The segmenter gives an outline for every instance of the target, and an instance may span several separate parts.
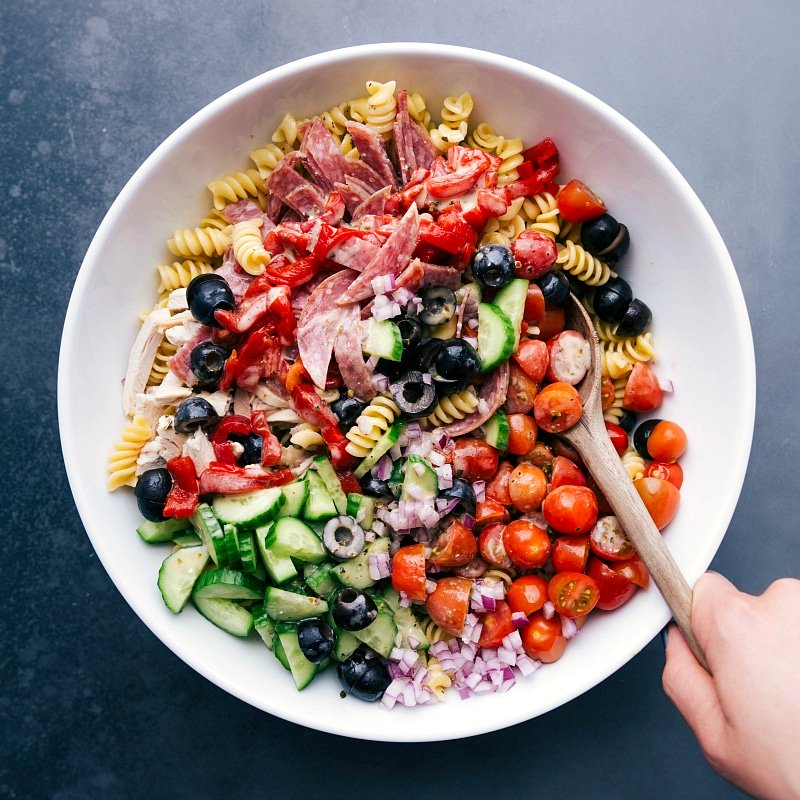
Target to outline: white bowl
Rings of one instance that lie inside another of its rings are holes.
[[[143,622],[182,659],[214,683],[257,708],[312,728],[360,738],[397,741],[452,739],[502,728],[552,710],[596,685],[638,653],[670,618],[656,588],[640,592],[619,611],[594,614],[559,662],[542,669],[506,693],[396,710],[340,697],[333,669],[298,694],[289,676],[258,640],[239,641],[211,625],[190,607],[176,617],[165,608],[155,584],[164,548],[144,544],[134,532],[140,519],[131,491],[106,492],[106,455],[123,424],[120,381],[137,327],[137,314],[153,305],[155,293],[154,266],[167,258],[164,244],[174,228],[195,224],[209,209],[207,181],[246,167],[250,150],[264,143],[286,110],[305,117],[363,93],[366,79],[389,80],[423,93],[435,114],[445,96],[470,91],[475,99],[474,118],[531,144],[548,135],[556,141],[562,156],[561,178],[580,177],[602,195],[612,213],[630,227],[633,245],[620,270],[653,311],[658,374],[672,379],[676,389],[659,414],[680,422],[688,431],[690,446],[682,462],[686,475],[680,511],[665,533],[667,542],[690,584],[708,567],[731,519],[745,474],[754,423],[755,373],[751,332],[740,285],[722,239],[698,197],[661,151],[631,123],[593,96],[562,79],[527,64],[481,51],[435,44],[380,44],[337,50],[285,65],[244,83],[202,109],[155,150],[122,190],[95,235],[77,278],[64,326],[59,371],[59,416],[64,457],[75,501],[92,543],[111,578]]]

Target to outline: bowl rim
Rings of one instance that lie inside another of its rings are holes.
[[[72,290],[64,322],[59,354],[57,396],[59,429],[63,458],[72,495],[84,528],[105,570],[134,612],[165,645],[195,671],[239,699],[276,716],[321,731],[356,738],[390,741],[430,741],[479,735],[530,720],[523,703],[515,714],[504,716],[499,725],[492,715],[476,714],[470,729],[438,731],[427,727],[408,737],[388,726],[362,732],[346,728],[346,723],[309,718],[306,714],[273,709],[254,692],[243,693],[232,679],[208,666],[189,649],[171,640],[168,628],[150,617],[136,595],[125,590],[121,567],[115,566],[111,545],[91,521],[91,499],[81,478],[77,444],[68,435],[72,405],[67,382],[74,369],[70,345],[79,333],[79,311],[91,286],[90,268],[124,210],[129,197],[145,181],[166,152],[229,105],[267,84],[333,64],[381,55],[404,56],[421,55],[483,63],[518,72],[564,94],[604,118],[635,141],[667,173],[703,228],[728,279],[732,305],[729,310],[739,330],[743,372],[740,376],[746,394],[739,399],[747,412],[738,429],[731,433],[742,455],[722,503],[720,518],[727,521],[707,547],[713,560],[733,516],[746,475],[755,421],[756,387],[755,356],[752,333],[743,291],[728,251],[707,209],[681,173],[651,139],[622,114],[586,90],[542,68],[514,58],[479,49],[428,42],[393,42],[356,45],[309,55],[274,68],[249,79],[225,92],[189,117],[154,149],[122,188],[102,220],[84,256]],[[539,713],[543,714],[568,702],[606,679],[638,654],[671,617],[664,603],[660,615],[630,638],[629,645],[607,661],[601,678],[579,684]],[[684,571],[690,586],[700,575]]]

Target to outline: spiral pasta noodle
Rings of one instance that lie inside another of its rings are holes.
[[[199,227],[203,228],[207,227],[216,228],[221,230],[227,227],[230,223],[221,215],[220,210],[214,208],[209,211],[208,216],[204,217],[200,222]]]
[[[617,378],[612,381],[614,388],[614,399],[612,405],[603,412],[603,416],[606,421],[619,424],[625,412],[623,408],[623,402],[625,389],[627,382],[627,373],[624,376]]]
[[[633,447],[628,447],[621,455],[622,465],[632,480],[637,480],[643,476],[646,465],[645,461],[639,453]]]
[[[523,206],[523,212],[530,221],[527,226],[528,229],[541,233],[555,240],[561,232],[560,218],[556,199],[552,194],[544,192],[525,199]]]
[[[230,203],[234,203],[240,200],[248,198],[257,198],[264,193],[264,182],[258,170],[252,168],[244,172],[238,172],[207,184],[208,189],[212,192],[214,209],[220,210]]]
[[[177,256],[189,259],[205,256],[210,258],[223,255],[227,247],[231,242],[232,225],[222,230],[214,228],[192,228],[179,229],[174,232],[173,238],[169,240],[167,244],[170,252]]]
[[[474,105],[472,96],[468,92],[457,97],[453,96],[445,98],[441,114],[442,123],[437,127],[430,130],[430,136],[436,150],[441,153],[446,153],[451,146],[462,143],[467,138],[468,121]]]
[[[467,144],[471,147],[477,148],[488,153],[495,153],[503,144],[505,140],[503,136],[498,135],[488,123],[480,123],[467,138]]]
[[[258,275],[263,272],[271,257],[264,247],[261,231],[263,223],[261,219],[251,218],[237,223],[233,226],[232,235],[232,243],[234,255],[237,261],[248,274]]]
[[[580,245],[568,240],[565,244],[557,245],[558,252],[555,263],[563,269],[590,286],[604,285],[611,277],[616,277],[616,273],[612,271],[608,265],[591,255]]]
[[[366,125],[380,134],[385,141],[391,138],[396,114],[397,104],[395,98],[396,81],[390,81],[383,83],[375,81],[367,81],[366,87],[369,94],[366,118]]]
[[[136,486],[136,466],[139,455],[145,444],[151,439],[153,432],[147,420],[138,416],[128,422],[123,430],[119,441],[115,443],[108,459],[108,470],[107,489],[112,491],[122,486]]]
[[[185,260],[181,262],[176,261],[171,264],[161,264],[156,267],[160,281],[158,289],[159,294],[166,292],[168,293],[180,288],[186,288],[194,277],[213,272],[213,267],[204,261]]]
[[[350,454],[357,458],[365,458],[372,450],[378,440],[391,426],[400,411],[399,407],[392,398],[381,395],[373,399],[357,419],[346,435],[349,442],[345,449]]]
[[[319,430],[319,428],[309,423],[302,423],[292,428],[289,438],[292,445],[308,450],[312,450],[324,446],[325,442]]]
[[[250,154],[250,158],[254,163],[259,175],[262,180],[266,181],[275,169],[282,158],[290,148],[285,145],[282,147],[277,144],[270,142],[264,146],[253,150]]]
[[[513,139],[505,139],[495,150],[496,155],[503,159],[498,169],[498,185],[502,186],[517,180],[519,177],[517,169],[524,160],[523,151],[524,147],[521,139],[517,138]]]
[[[487,583],[503,583],[507,589],[514,580],[514,576],[506,570],[498,568],[490,568],[485,572],[481,578],[481,580]]]
[[[429,656],[427,660],[427,666],[428,674],[424,682],[424,685],[438,701],[445,701],[446,691],[452,684],[452,679],[442,668],[438,659],[433,656]]]
[[[178,346],[163,338],[155,355],[154,361],[147,381],[147,386],[153,386],[160,385],[169,371],[168,361],[177,352]]]
[[[455,637],[445,631],[426,614],[418,621],[421,627],[430,644],[433,644],[440,641],[449,641]]]
[[[431,414],[426,418],[426,422],[429,426],[434,427],[450,424],[456,420],[460,420],[476,410],[479,403],[477,395],[473,387],[468,387],[462,391],[445,396],[441,398]]]
[[[431,115],[427,108],[426,102],[423,96],[417,92],[410,92],[407,97],[408,109],[410,117],[423,126],[426,130],[430,127],[431,121]]]
[[[299,127],[304,120],[299,120],[291,113],[287,112],[275,130],[271,137],[271,141],[278,145],[284,145],[289,149],[296,149],[300,142],[300,138]]]
[[[656,352],[652,342],[652,334],[648,332],[634,337],[629,337],[617,342],[601,341],[601,364],[602,374],[613,379],[619,378],[631,371],[637,362],[647,362],[656,358]]]

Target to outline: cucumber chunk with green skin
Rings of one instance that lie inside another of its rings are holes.
[[[174,540],[175,536],[186,531],[191,531],[191,525],[188,519],[174,519],[170,518],[160,522],[156,522],[145,520],[136,528],[137,532],[144,541],[150,543],[163,543]]]
[[[177,546],[183,548],[203,545],[202,541],[198,535],[191,529],[187,529],[179,533],[178,533],[172,538],[172,542]]]
[[[190,596],[195,585],[209,560],[208,550],[202,546],[182,548],[169,555],[162,564],[159,572],[157,584],[167,608],[174,613],[179,613],[184,607]]]
[[[347,499],[346,514],[354,518],[357,523],[365,530],[371,530],[374,520],[375,502],[375,498],[370,496],[356,493],[349,493]]]
[[[288,556],[304,562],[321,563],[329,557],[322,542],[315,532],[303,521],[292,517],[283,517],[274,522],[265,540],[265,547],[276,555],[283,556]]]
[[[246,638],[252,631],[254,626],[252,612],[233,601],[222,598],[197,596],[193,593],[192,601],[200,613],[216,626],[233,635]]]
[[[304,581],[307,587],[318,596],[326,599],[331,597],[334,592],[341,588],[341,584],[333,571],[333,565],[323,563],[319,565],[307,564],[304,573]]]
[[[293,516],[297,517],[301,516],[309,493],[309,483],[304,479],[282,486],[280,490],[284,493],[285,502],[278,512],[278,517],[287,516]]]
[[[276,523],[270,523],[256,529],[255,536],[258,549],[267,572],[274,583],[282,584],[298,576],[297,570],[290,556],[276,554],[266,547],[266,540],[272,527]]]
[[[222,540],[216,543],[217,564],[219,567],[237,569],[241,568],[241,560],[239,554],[239,549],[236,526],[231,524],[223,524],[223,536]]]
[[[230,495],[219,495],[212,501],[212,510],[219,521],[223,523],[231,523],[245,527],[254,528],[276,517],[280,508],[285,502],[285,496],[278,486],[240,494]]]
[[[407,460],[401,495],[402,500],[421,500],[435,498],[438,494],[438,478],[436,473],[426,460],[416,455],[410,455]]]
[[[223,530],[219,522],[213,513],[212,509],[206,503],[200,503],[191,518],[192,525],[200,537],[212,560],[217,563],[216,545],[222,542],[224,535]]]
[[[367,334],[362,346],[362,352],[395,362],[401,362],[404,348],[400,329],[396,323],[390,320],[378,320],[370,317],[367,324]]]
[[[345,661],[363,643],[352,633],[333,626],[335,635],[335,642],[332,654],[333,658],[339,662]]]
[[[331,572],[345,586],[360,589],[366,589],[375,585],[376,580],[370,576],[369,567],[369,554],[389,553],[389,537],[381,537],[370,543],[361,554],[352,559],[339,563],[332,567]]]
[[[275,631],[275,622],[265,611],[263,606],[257,606],[252,609],[254,628],[268,649],[272,650],[274,641]]]
[[[486,373],[505,363],[514,351],[516,339],[515,332],[511,321],[504,311],[489,303],[480,303],[478,307],[478,353],[481,360],[481,372]]]
[[[243,571],[250,574],[255,574],[259,567],[253,533],[248,530],[236,530],[236,539],[239,559]]]
[[[384,600],[394,614],[394,620],[400,636],[401,647],[419,650],[427,650],[430,646],[430,641],[410,607],[401,606],[399,594],[391,585],[383,593]]]
[[[338,476],[328,458],[324,456],[316,456],[313,461],[313,465],[322,481],[329,495],[333,501],[338,514],[345,514],[347,507],[347,498],[341,487]]]
[[[510,428],[507,416],[504,412],[499,410],[484,424],[483,428],[486,442],[499,450],[507,450],[510,433]]]
[[[198,579],[193,590],[194,596],[221,598],[232,600],[259,600],[264,594],[264,585],[253,577],[237,570],[227,569],[215,569],[203,573]]]
[[[493,305],[499,308],[507,315],[511,322],[515,332],[514,353],[518,349],[520,338],[520,332],[524,311],[529,281],[524,279],[515,278],[497,291],[492,301]]]
[[[326,520],[338,515],[336,505],[328,492],[320,475],[315,470],[309,470],[306,474],[309,490],[303,513],[304,518],[310,520]]]
[[[357,468],[354,473],[355,477],[359,479],[364,476],[393,445],[396,444],[405,429],[406,424],[403,419],[397,419],[376,443],[374,447]]]
[[[280,643],[286,663],[292,674],[297,689],[301,690],[306,687],[317,674],[319,667],[305,657],[300,647],[297,629],[297,625],[292,623],[277,623],[276,628],[276,638]]]
[[[354,636],[384,658],[388,658],[395,645],[395,640],[398,632],[393,613],[380,612],[369,626],[360,630],[353,632]]]
[[[268,615],[277,621],[285,621],[298,622],[303,619],[320,616],[328,610],[328,603],[323,599],[287,591],[273,587],[267,587],[264,594],[264,609]]]
[[[290,667],[288,659],[284,650],[282,642],[276,631],[273,636],[273,650],[276,658],[283,667],[288,671],[290,671]]]

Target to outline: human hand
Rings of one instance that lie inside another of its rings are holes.
[[[760,597],[739,592],[729,581],[717,573],[707,573],[698,580],[693,593],[692,628],[710,666],[710,675],[698,664],[676,626],[670,626],[663,677],[663,688],[695,734],[708,762],[725,778],[756,797],[783,800],[800,797],[800,687],[797,674],[800,667],[800,580],[782,579],[773,583]]]

